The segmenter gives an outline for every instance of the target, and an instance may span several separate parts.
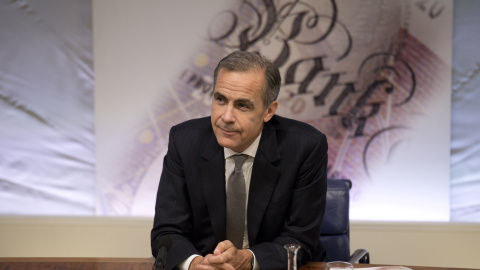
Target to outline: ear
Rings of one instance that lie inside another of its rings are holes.
[[[277,101],[273,101],[268,107],[265,111],[264,114],[263,121],[266,122],[267,122],[272,118],[276,111],[278,107],[278,103]]]

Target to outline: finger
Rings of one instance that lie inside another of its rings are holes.
[[[202,266],[197,268],[195,269],[200,270],[211,270],[213,269],[218,270],[216,269],[225,270],[235,270],[235,269],[232,265],[225,263],[221,263],[223,264],[216,264],[204,265],[200,265]]]
[[[228,240],[227,240],[220,242],[215,249],[213,253],[215,255],[219,255],[224,252],[228,249],[235,246]]]
[[[229,264],[225,263],[225,256],[217,256],[210,254],[206,256],[205,256],[201,262],[201,263],[197,264],[195,268],[197,270],[219,270],[217,269],[224,270],[235,270],[235,268]]]
[[[203,265],[208,265],[210,264],[209,260],[211,260],[209,259],[215,256],[211,254],[208,254],[208,255],[204,257],[202,261],[199,263]]]
[[[209,263],[209,258],[213,257],[213,255],[211,254],[206,255],[208,256],[203,257],[203,259],[195,266],[195,270],[211,270],[215,269],[215,267]]]
[[[202,264],[198,264],[195,266],[195,270],[214,270],[215,268],[213,266],[209,265]]]
[[[218,265],[223,264],[227,262],[228,258],[226,255],[226,254],[221,253],[223,254],[215,255],[213,255],[207,258],[208,262],[208,264],[213,265]]]

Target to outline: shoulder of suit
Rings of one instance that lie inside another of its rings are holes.
[[[321,137],[325,136],[324,134],[314,127],[307,123],[292,119],[283,117],[281,116],[276,115],[268,122],[278,131],[283,131],[296,132],[306,134],[313,136],[321,136]]]
[[[169,136],[169,140],[177,143],[182,146],[182,149],[189,149],[189,148],[203,145],[208,144],[212,141],[216,142],[210,120],[210,117],[201,118],[189,120],[176,125],[171,128]]]
[[[208,115],[208,117],[199,118],[188,120],[184,122],[178,124],[173,127],[172,126],[172,130],[178,131],[183,130],[188,130],[207,129],[212,129],[211,124],[211,119]]]

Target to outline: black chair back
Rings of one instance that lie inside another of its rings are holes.
[[[322,224],[320,240],[326,250],[330,261],[349,261],[350,257],[349,223],[349,193],[351,186],[351,181],[343,179],[327,179],[326,209]],[[319,261],[315,254],[313,260],[314,261]]]

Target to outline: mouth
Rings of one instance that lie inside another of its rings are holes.
[[[220,127],[219,125],[218,127],[219,129],[224,135],[228,136],[232,136],[238,133],[238,131],[228,129]]]

